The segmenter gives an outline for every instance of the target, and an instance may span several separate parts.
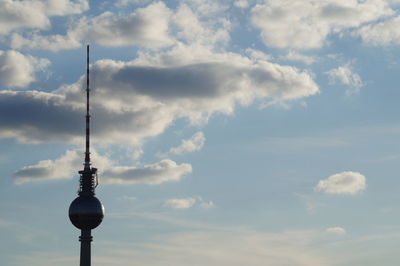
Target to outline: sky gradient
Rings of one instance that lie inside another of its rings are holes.
[[[105,1],[69,0],[23,1],[0,0],[0,236],[0,263],[7,266],[79,265],[79,232],[69,221],[67,212],[70,203],[77,195],[79,176],[84,161],[85,105],[84,93],[86,44],[91,44],[92,162],[99,172],[97,196],[104,204],[106,213],[103,223],[93,231],[92,256],[93,265],[254,266],[397,266],[400,259],[398,244],[400,240],[399,190],[400,130],[399,88],[400,0],[180,0],[166,1],[132,0]]]

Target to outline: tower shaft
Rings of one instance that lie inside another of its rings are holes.
[[[81,241],[80,258],[80,266],[91,266],[91,243],[93,238],[92,238],[90,229],[84,229],[82,230],[81,231],[81,235],[79,238],[80,243]]]

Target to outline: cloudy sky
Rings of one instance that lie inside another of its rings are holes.
[[[78,265],[79,232],[69,221],[67,213],[70,202],[77,196],[78,172],[83,166],[85,44],[91,44],[92,124],[92,162],[99,170],[98,196],[105,206],[106,216],[101,226],[94,231],[93,265],[204,266],[355,266],[398,265],[400,235],[399,194],[400,128],[400,64],[400,0],[180,0],[162,1],[140,0],[93,1],[83,0],[0,0],[0,261],[7,266]]]

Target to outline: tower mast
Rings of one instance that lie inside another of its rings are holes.
[[[97,176],[97,169],[92,167],[91,168],[90,155],[90,105],[89,98],[90,94],[89,81],[89,45],[87,45],[86,92],[86,138],[84,168],[83,170],[79,171],[80,177],[80,185],[77,198],[71,203],[69,210],[69,218],[74,226],[81,230],[81,235],[78,240],[81,242],[80,257],[80,266],[91,266],[91,243],[92,241],[91,230],[97,227],[102,222],[104,215],[104,208],[100,200],[95,197],[95,189],[98,183]]]
[[[90,97],[89,76],[89,45],[87,45],[87,58],[86,63],[87,61],[86,76],[86,144],[85,159],[84,168],[86,169],[90,169],[90,101]]]

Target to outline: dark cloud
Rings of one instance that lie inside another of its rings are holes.
[[[232,69],[227,68],[214,64],[198,64],[193,65],[165,68],[157,67],[135,66],[126,66],[114,74],[110,80],[122,83],[124,88],[131,89],[136,91],[141,94],[145,94],[159,99],[172,98],[198,98],[215,97],[217,94],[217,90],[221,87],[221,83],[225,81],[227,76],[234,76]]]
[[[62,96],[49,93],[34,91],[27,91],[23,92],[13,91],[0,91],[0,135],[7,137],[14,137],[24,141],[37,141],[60,140],[67,140],[83,132],[78,126],[83,124],[82,115],[83,111],[73,107],[73,106],[64,102]]]
[[[215,112],[231,114],[237,105],[249,105],[255,100],[289,101],[318,93],[319,89],[307,72],[302,72],[295,68],[264,62],[253,62],[245,58],[240,58],[241,62],[235,62],[236,57],[229,54],[224,56],[226,61],[175,65],[153,65],[136,62],[121,62],[110,60],[101,60],[91,66],[93,133],[94,138],[105,143],[123,143],[140,144],[144,137],[160,135],[176,118],[187,118],[193,123],[204,121]],[[0,110],[2,114],[0,118],[0,136],[17,138],[21,141],[75,141],[82,138],[84,130],[84,94],[82,78],[77,83],[61,87],[50,93],[35,91],[0,91]]]
[[[120,166],[105,170],[102,175],[103,175],[103,182],[107,183],[116,184],[160,184],[164,182],[171,181],[176,181],[180,180],[183,176],[192,172],[192,168],[190,164],[178,164],[170,159],[166,159],[157,163],[143,166],[125,167]]]

